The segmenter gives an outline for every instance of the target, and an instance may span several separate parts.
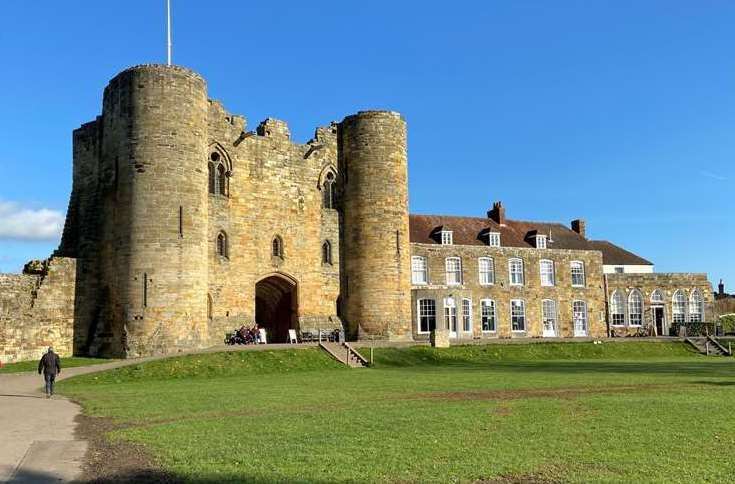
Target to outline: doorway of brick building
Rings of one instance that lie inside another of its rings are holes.
[[[276,273],[265,277],[256,283],[255,298],[255,316],[257,324],[266,330],[268,343],[283,343],[288,342],[288,329],[298,329],[298,312],[297,285],[296,280],[282,273]]]

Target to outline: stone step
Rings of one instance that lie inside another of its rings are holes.
[[[715,339],[710,336],[705,337],[689,337],[685,340],[702,354],[713,356],[732,356],[727,348],[723,346]]]
[[[368,364],[367,360],[355,350],[347,343],[336,343],[322,342],[318,344],[322,349],[331,355],[331,356],[345,365],[354,368],[362,368],[367,366]]]

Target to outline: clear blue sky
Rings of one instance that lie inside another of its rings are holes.
[[[536,1],[420,2],[383,1],[330,3],[174,0],[174,62],[197,70],[208,80],[210,96],[223,101],[230,111],[246,115],[250,128],[269,115],[288,121],[295,140],[307,141],[315,127],[365,108],[387,108],[403,112],[409,124],[410,202],[413,213],[483,215],[493,200],[503,200],[510,218],[567,222],[576,217],[586,218],[590,237],[610,240],[655,262],[658,271],[706,271],[715,283],[721,276],[735,289],[733,166],[735,154],[735,3],[723,1]],[[127,0],[123,2],[3,0],[0,15],[0,271],[17,271],[26,259],[46,257],[58,244],[57,220],[66,210],[71,183],[71,131],[100,112],[102,91],[108,80],[128,65],[165,61],[164,0]]]

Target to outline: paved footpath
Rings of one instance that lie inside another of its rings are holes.
[[[34,372],[13,374],[0,374],[0,482],[23,483],[55,483],[72,481],[80,475],[87,448],[87,441],[75,439],[76,417],[82,409],[76,404],[58,395],[47,400],[43,392],[43,377]],[[223,351],[260,350],[313,347],[313,344],[286,345],[272,344],[267,345],[230,347],[220,346],[197,352],[190,352],[164,356],[115,361],[91,366],[63,369],[59,379],[121,367],[184,354]]]

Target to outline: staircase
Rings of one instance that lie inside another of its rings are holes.
[[[343,364],[353,368],[362,368],[368,366],[368,361],[359,353],[347,343],[341,343],[320,342],[319,347],[328,353],[334,358]]]
[[[731,351],[718,342],[716,339],[710,336],[704,337],[687,337],[685,340],[702,354],[714,356],[732,356]]]

